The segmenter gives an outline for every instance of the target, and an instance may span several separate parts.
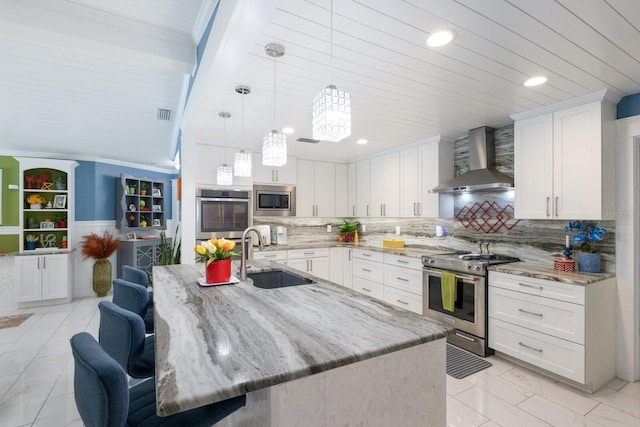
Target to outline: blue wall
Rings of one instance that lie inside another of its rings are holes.
[[[177,178],[178,174],[173,174],[149,171],[144,169],[134,168],[110,164],[86,161],[78,161],[79,165],[76,169],[76,200],[75,219],[79,221],[116,220],[116,186],[119,181],[121,172],[139,178],[146,178],[157,181],[165,181],[166,219],[172,219],[171,202],[172,198],[171,179]]]
[[[617,119],[620,119],[633,116],[640,115],[640,93],[636,94],[630,95],[623,97],[617,105]]]

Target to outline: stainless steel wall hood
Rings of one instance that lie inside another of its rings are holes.
[[[430,190],[430,192],[443,193],[459,193],[471,191],[492,189],[497,190],[505,190],[512,189],[514,184],[514,178],[495,169],[495,148],[494,129],[489,127],[480,127],[469,131],[469,162],[470,170]]]

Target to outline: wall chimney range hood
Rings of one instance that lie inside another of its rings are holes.
[[[514,184],[514,178],[495,169],[495,148],[494,129],[486,126],[469,130],[469,171],[441,184],[429,191],[433,193],[447,193],[452,194],[481,190],[508,190],[513,188]]]

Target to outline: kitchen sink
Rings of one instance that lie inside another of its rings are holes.
[[[270,271],[265,271],[261,272],[249,273],[248,276],[253,282],[254,286],[264,289],[272,289],[293,286],[304,285],[314,283],[312,280],[293,274],[283,270],[272,270]]]

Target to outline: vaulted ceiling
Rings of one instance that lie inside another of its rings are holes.
[[[231,146],[259,151],[263,135],[274,127],[295,127],[288,139],[289,151],[298,157],[346,161],[437,135],[450,140],[466,135],[468,129],[482,125],[498,127],[511,123],[509,115],[604,89],[612,101],[640,91],[640,2],[623,0],[334,0],[331,14],[331,0],[221,0],[183,120],[181,114],[188,78],[195,63],[195,45],[215,5],[215,0],[145,0],[131,1],[67,0],[1,0],[0,11],[0,149],[70,153],[160,165],[169,163],[180,127],[185,139],[203,144]],[[342,142],[310,144],[295,141],[300,137],[311,137],[311,102],[316,93],[330,83],[352,92],[353,135]],[[454,43],[435,50],[424,45],[428,34],[443,28],[456,30]],[[274,123],[274,60],[263,53],[266,43],[282,43],[287,53],[276,61],[276,111]],[[530,75],[545,75],[549,82],[533,89],[521,85]],[[156,120],[157,108],[171,109],[171,121]],[[233,90],[238,85],[250,86],[250,94],[243,97]],[[362,147],[355,142],[362,137],[370,142]],[[217,115],[222,111],[232,114],[225,120]]]

